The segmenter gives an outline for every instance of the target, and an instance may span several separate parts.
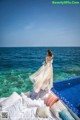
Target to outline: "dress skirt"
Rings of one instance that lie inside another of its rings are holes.
[[[34,88],[34,92],[38,93],[42,90],[45,90],[47,88],[51,89],[53,86],[53,67],[51,62],[49,62],[46,64],[44,63],[36,72],[29,76],[30,80],[32,81],[34,85],[33,90]]]

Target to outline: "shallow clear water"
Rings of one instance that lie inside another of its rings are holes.
[[[19,93],[20,94],[21,92],[25,92],[32,89],[33,87],[33,85],[29,78],[29,74],[30,75],[36,71],[41,65],[42,67],[42,63],[45,59],[47,49],[51,49],[52,50],[54,54],[53,66],[54,78],[53,76],[54,81],[59,80],[65,79],[66,78],[70,78],[76,76],[80,76],[80,47],[25,47],[21,48],[17,47],[19,48],[0,48],[0,97],[8,96],[12,94],[13,91],[15,91]]]

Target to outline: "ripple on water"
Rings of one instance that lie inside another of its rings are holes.
[[[37,70],[35,69],[36,70],[31,69],[23,70],[19,69],[21,70],[13,70],[5,72],[0,72],[0,97],[3,97],[11,95],[14,91],[19,93],[20,94],[21,92],[25,92],[31,90],[33,87],[33,83],[30,81],[29,76]],[[65,68],[65,67],[62,69],[59,68],[58,70],[54,68],[53,79],[54,81],[59,80],[61,80],[67,78],[73,77],[77,75],[80,75],[80,68],[76,66],[72,67],[69,67]]]
[[[0,97],[3,97],[8,96],[14,92],[14,91],[19,93],[20,95],[21,92],[25,92],[32,89],[33,85],[29,78],[30,73],[25,72],[21,71],[17,71],[13,70],[12,71],[6,72],[0,72]]]

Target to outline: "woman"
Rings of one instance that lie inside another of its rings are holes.
[[[53,86],[53,69],[52,65],[53,61],[53,55],[51,50],[47,50],[47,55],[45,61],[41,67],[34,73],[30,76],[29,77],[34,84],[33,90],[30,94],[30,97],[33,99],[37,99],[43,97],[46,93],[50,92],[49,91]]]

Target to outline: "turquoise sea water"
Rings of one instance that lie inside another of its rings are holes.
[[[47,49],[51,49],[52,50],[54,54],[53,67],[53,79],[54,81],[59,80],[65,79],[66,78],[70,78],[76,76],[80,76],[80,47],[21,47],[12,48],[0,48],[0,97],[5,97],[11,95],[14,90],[20,94],[21,92],[25,92],[32,89],[33,87],[33,85],[29,78],[29,74],[30,75],[35,72],[38,68],[42,66],[42,63],[45,59]]]

